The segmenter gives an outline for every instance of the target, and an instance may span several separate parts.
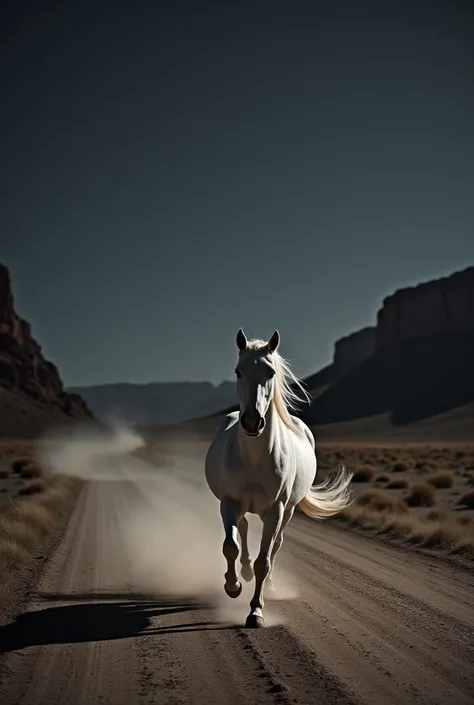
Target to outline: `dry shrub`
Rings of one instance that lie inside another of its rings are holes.
[[[375,478],[375,482],[384,483],[389,481],[390,479],[390,477],[386,474],[382,473]]]
[[[23,496],[37,494],[45,492],[48,486],[46,482],[42,478],[38,478],[25,482],[24,486],[19,490],[18,495]]]
[[[419,545],[425,548],[447,548],[456,553],[465,553],[474,555],[474,535],[470,532],[468,527],[463,527],[455,522],[445,522],[437,523],[431,522],[431,527],[422,520],[413,527],[411,535],[409,537],[410,543]]]
[[[51,533],[55,527],[55,518],[48,509],[34,499],[26,501],[20,501],[14,509],[12,519],[19,526],[24,526],[33,531],[37,540]]]
[[[3,514],[0,518],[0,546],[6,541],[14,543],[20,546],[27,551],[31,551],[35,550],[38,544],[39,537],[34,527],[21,519],[15,511]]]
[[[464,496],[459,499],[458,504],[464,506],[469,509],[474,509],[474,491],[467,492]]]
[[[412,513],[398,513],[385,510],[376,512],[371,506],[361,506],[356,504],[347,508],[338,516],[351,525],[363,527],[381,534],[403,539],[409,544],[424,548],[436,549],[442,549],[450,553],[462,554],[474,558],[474,524],[462,525],[448,518],[440,521],[425,519],[418,517]]]
[[[373,488],[366,490],[357,498],[356,503],[360,506],[366,506],[375,511],[390,511],[399,513],[406,512],[407,508],[404,502],[397,498],[394,498],[391,494],[384,490]]]
[[[14,539],[12,540],[7,538],[2,535],[0,542],[0,578],[3,584],[5,578],[9,575],[11,571],[20,566],[29,558],[29,550],[23,546]]]
[[[27,456],[23,456],[14,459],[11,464],[11,468],[13,472],[19,474],[22,470],[24,466],[29,464],[30,462],[34,461],[34,458]]]
[[[0,468],[0,479],[5,479],[9,478],[10,474],[10,470],[7,468]]]
[[[409,488],[409,483],[408,479],[404,478],[399,478],[392,480],[387,484],[386,488],[389,489],[405,489]]]
[[[352,482],[368,482],[372,480],[375,476],[375,469],[369,465],[365,465],[353,472]]]
[[[420,483],[416,483],[412,485],[409,496],[405,500],[408,505],[412,507],[423,507],[421,506],[431,507],[435,505],[435,488],[431,485]]]
[[[408,465],[404,462],[402,462],[398,461],[400,462],[395,462],[392,467],[392,472],[403,472],[407,471],[408,467]]]
[[[454,483],[454,475],[450,472],[446,471],[444,472],[439,472],[435,474],[431,475],[426,478],[426,482],[434,487],[438,489],[443,489],[452,487]]]
[[[448,518],[448,514],[446,510],[440,509],[433,509],[427,514],[426,519],[430,521],[446,521]]]
[[[422,461],[415,462],[415,469],[422,473],[431,473],[435,471],[439,468],[439,465],[435,462],[427,460]]]
[[[13,461],[11,466],[13,471],[18,474],[23,478],[28,479],[37,478],[42,476],[43,472],[41,465],[33,457],[25,456],[24,457],[18,458]]]
[[[66,511],[71,508],[82,484],[75,478],[58,475],[50,483],[46,484],[44,490],[13,502],[11,508],[0,514],[0,601],[8,599],[8,583],[12,570],[24,564],[28,559],[43,543],[48,536],[52,534],[56,527],[59,517]],[[30,484],[45,481],[35,479]]]
[[[466,484],[470,485],[474,485],[474,476],[472,476],[467,479]]]

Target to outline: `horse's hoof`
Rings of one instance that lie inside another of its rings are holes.
[[[258,628],[262,628],[266,625],[265,624],[263,617],[257,615],[251,614],[247,617],[246,621],[246,625],[245,623],[246,628],[251,628],[253,629]]]
[[[241,576],[246,582],[250,582],[253,580],[254,576],[254,572],[251,565],[249,564],[247,565],[242,565],[241,570]]]
[[[226,585],[224,585],[224,589],[226,593],[229,597],[234,599],[239,597],[242,591],[242,583],[238,581],[238,587],[236,591],[229,591],[229,590]]]

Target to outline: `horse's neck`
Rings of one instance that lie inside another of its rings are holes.
[[[240,423],[238,425],[238,434],[239,444],[242,455],[253,463],[257,463],[261,462],[262,458],[270,455],[275,444],[280,435],[282,423],[273,401],[272,401],[265,417],[266,421],[265,428],[260,436],[256,437],[247,436]]]

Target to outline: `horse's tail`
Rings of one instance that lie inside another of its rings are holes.
[[[298,506],[306,515],[314,519],[321,519],[334,515],[350,505],[353,501],[349,487],[353,474],[345,469],[342,464],[336,476],[332,478],[327,478],[319,485],[312,487],[304,499],[299,502]]]

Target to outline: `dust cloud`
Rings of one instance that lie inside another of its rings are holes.
[[[141,436],[124,424],[117,424],[108,432],[91,431],[59,436],[50,436],[43,445],[42,462],[49,472],[71,474],[92,482],[121,483],[120,491],[109,492],[116,499],[100,506],[99,510],[113,515],[113,523],[105,522],[101,525],[113,526],[113,530],[97,537],[98,542],[111,542],[110,553],[117,553],[119,540],[125,570],[132,578],[135,590],[162,597],[201,599],[213,605],[219,621],[241,622],[245,620],[253,590],[253,583],[244,583],[241,597],[233,602],[225,594],[223,588],[226,563],[222,553],[223,532],[218,501],[209,490],[204,475],[204,458],[209,444],[199,439],[156,441],[146,442]],[[297,595],[296,585],[284,563],[284,548],[277,558],[274,576],[276,592],[272,599],[294,599]],[[261,532],[261,520],[249,515],[249,547],[253,558],[257,556]],[[267,601],[265,616],[268,625],[282,623],[282,618],[272,614]]]

